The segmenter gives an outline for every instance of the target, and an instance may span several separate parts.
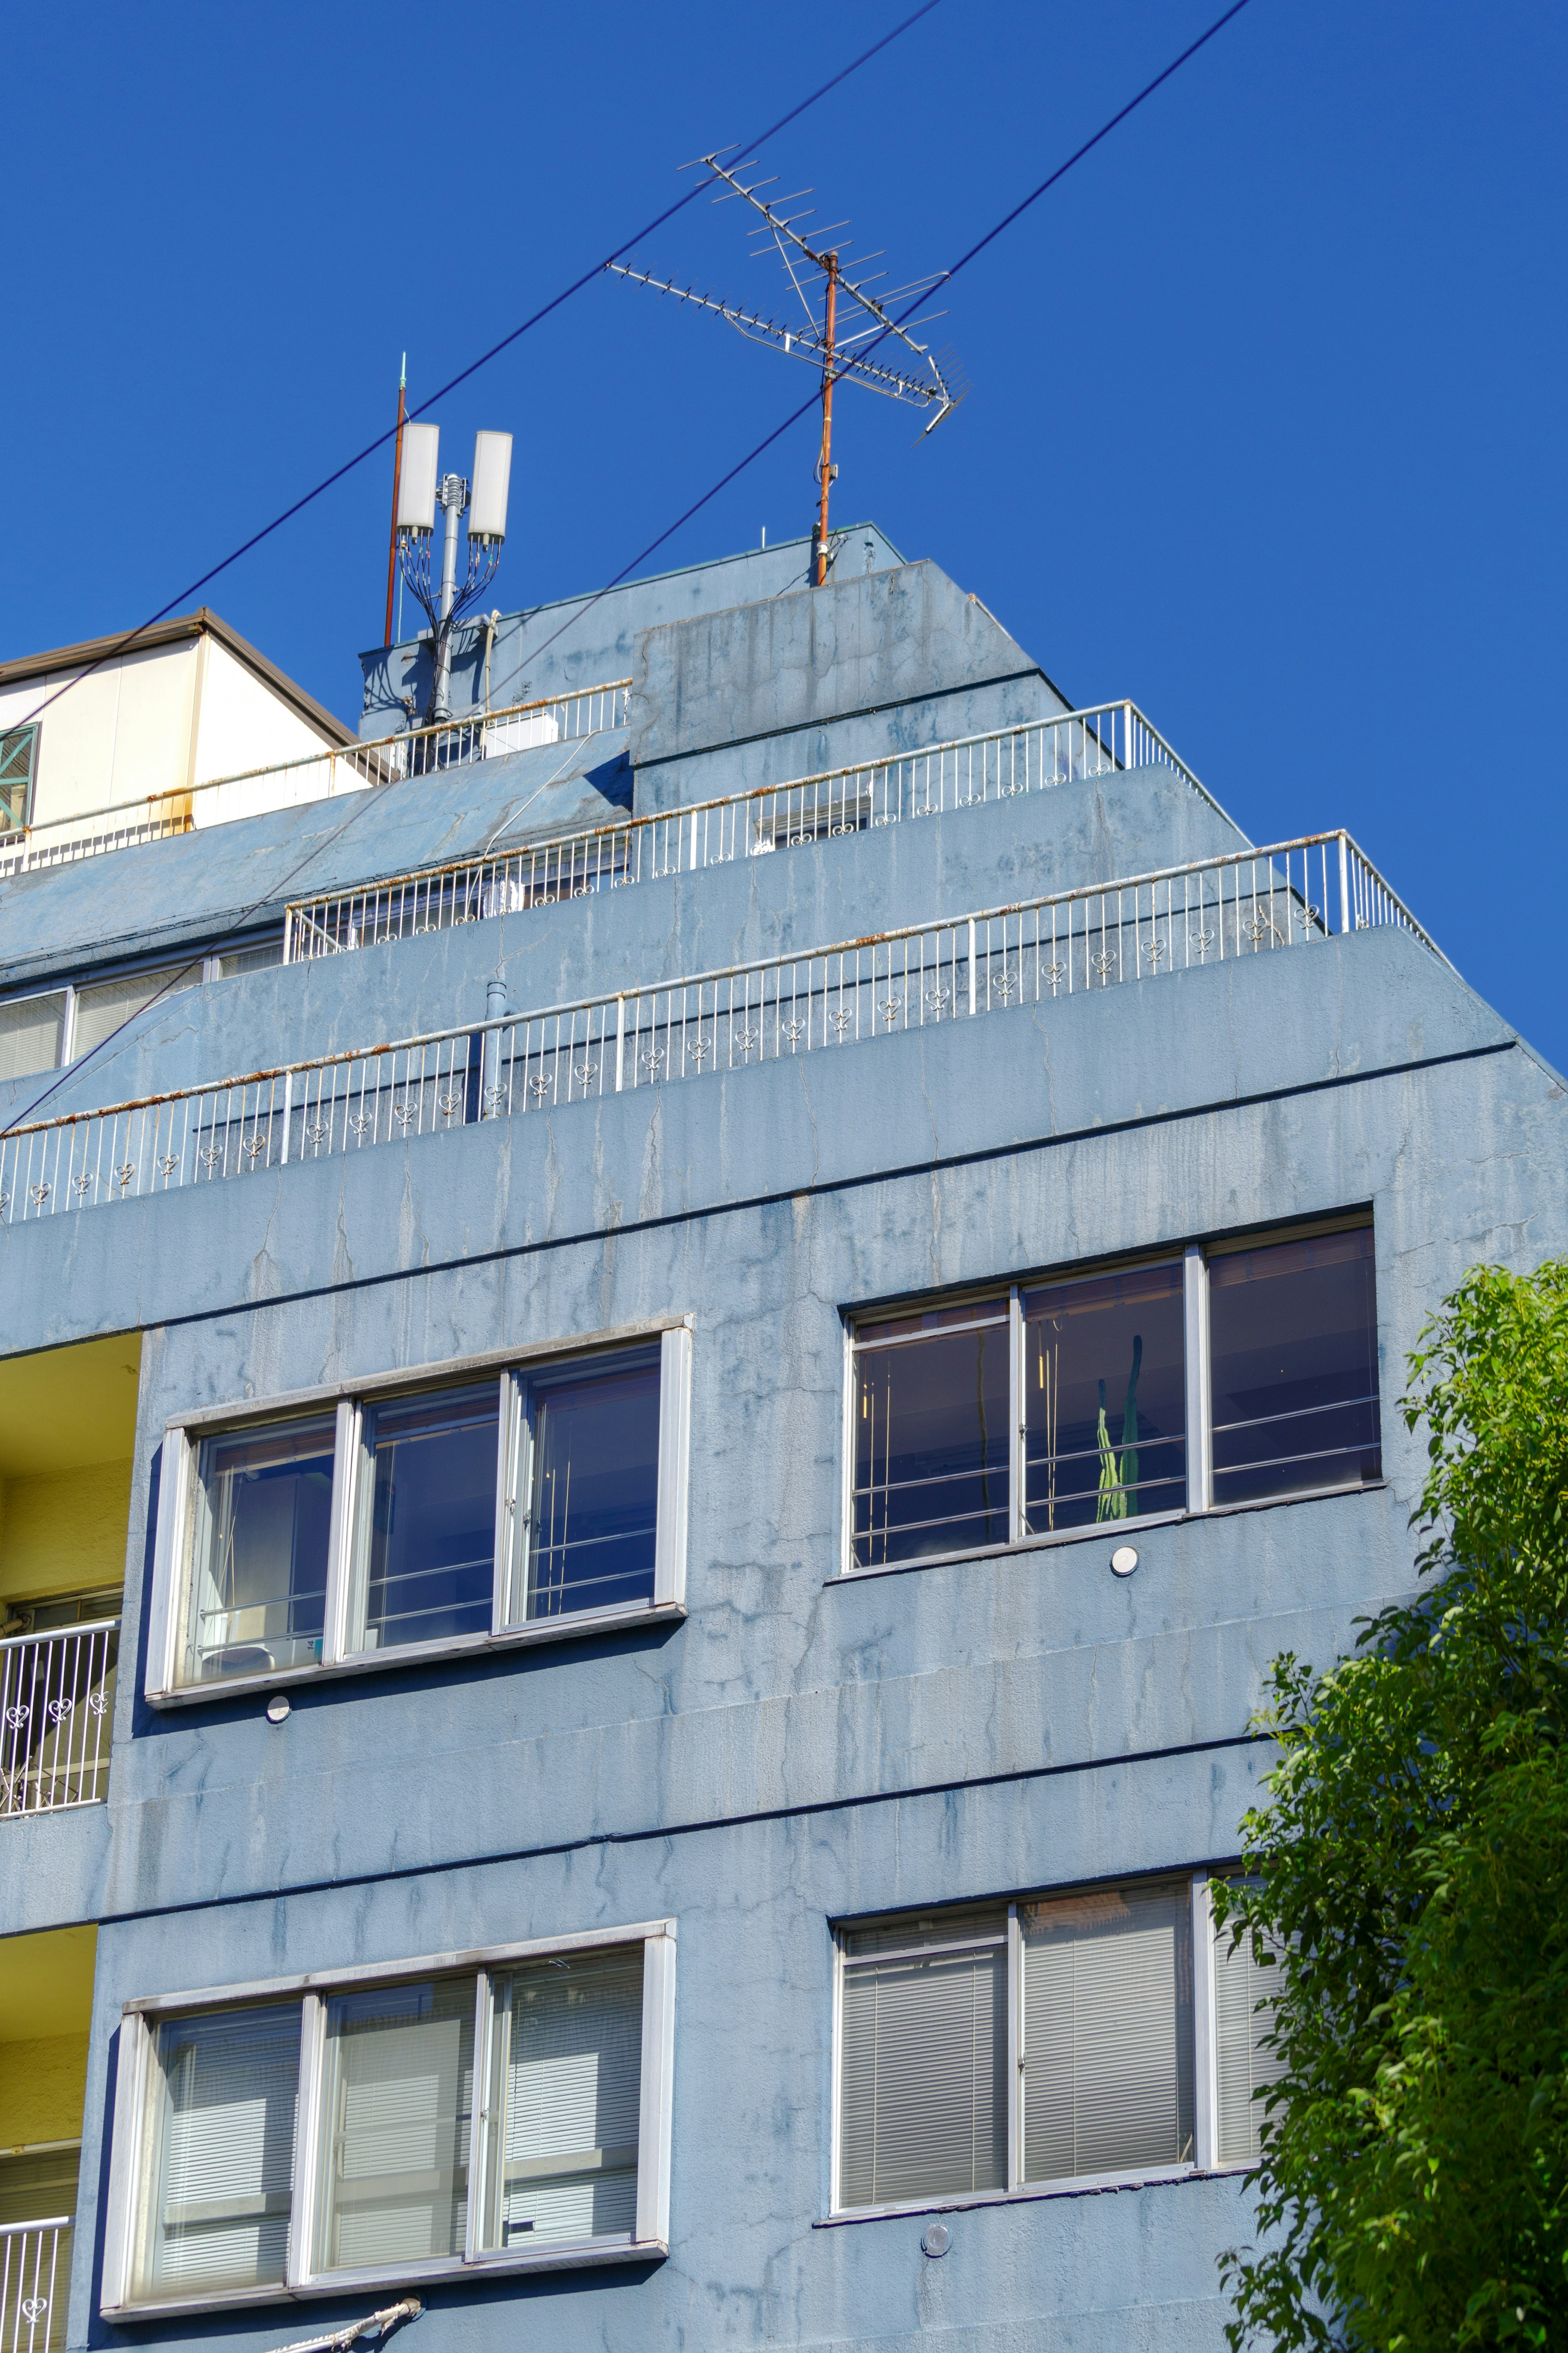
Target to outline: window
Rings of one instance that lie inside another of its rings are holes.
[[[157,1000],[164,1002],[201,983],[204,964],[200,956],[184,964],[138,972],[76,990],[69,1058],[74,1061],[108,1040],[114,1032]]]
[[[0,832],[27,828],[30,821],[34,786],[36,782],[40,729],[36,723],[0,732]]]
[[[1284,2065],[1269,2042],[1274,2024],[1273,1994],[1276,1962],[1271,1954],[1258,1960],[1249,1936],[1233,1948],[1230,1930],[1212,1932],[1213,2042],[1215,2077],[1215,2131],[1217,2161],[1222,2165],[1255,2163],[1260,2155],[1259,2129],[1267,2116],[1267,2104],[1258,2096],[1280,2079]]]
[[[1361,1222],[1276,1240],[1188,1247],[1181,1256],[858,1323],[851,1333],[848,1566],[879,1568],[1123,1522],[1363,1484],[1382,1476],[1372,1226]]]
[[[835,2209],[845,2213],[1173,2174],[1257,2160],[1256,2085],[1277,2079],[1243,1956],[1233,1959],[1212,1926],[1205,1873],[1188,1874],[876,1921],[839,1931],[838,2115]]]
[[[0,1080],[35,1075],[79,1059],[153,1003],[183,993],[202,982],[223,979],[282,964],[282,938],[280,934],[243,947],[195,955],[185,964],[134,971],[102,982],[60,986],[47,991],[0,1002]],[[0,828],[4,824],[5,801],[0,786]]]
[[[682,1325],[645,1343],[570,1358],[472,1367],[440,1380],[400,1378],[278,1416],[202,1416],[167,1430],[160,1490],[154,1622],[163,1632],[149,1648],[148,1697],[165,1700],[237,1683],[353,1667],[574,1630],[682,1607],[689,1335]]]
[[[0,1080],[27,1077],[57,1068],[60,1060],[68,1003],[68,991],[59,990],[10,1000],[0,1005]]]
[[[342,2290],[377,2281],[461,2276],[479,2269],[640,2258],[667,2252],[675,1928],[670,1922],[503,1948],[460,1968],[443,1960],[249,1989],[230,2003],[170,1999],[127,2006],[122,2021],[105,2249],[103,2310],[127,2314]]]

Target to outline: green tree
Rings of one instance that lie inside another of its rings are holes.
[[[1356,1654],[1321,1675],[1289,1655],[1276,1661],[1261,1723],[1280,1745],[1265,1800],[1242,1826],[1248,1878],[1215,1894],[1233,1935],[1276,1958],[1275,2049],[1284,2073],[1264,2101],[1257,2246],[1225,2256],[1232,2345],[1365,2348],[1405,2353],[1477,2346],[1568,2347],[1568,1261],[1554,1261],[1526,1280],[1492,1266],[1475,1269],[1421,1335],[1404,1413],[1427,1434],[1428,1472],[1416,1514],[1423,1592],[1363,1625]]]

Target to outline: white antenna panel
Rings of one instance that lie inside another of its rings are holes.
[[[507,432],[482,430],[477,432],[468,533],[471,540],[500,542],[505,538],[513,435]]]
[[[429,533],[434,530],[438,460],[439,427],[434,424],[415,422],[405,426],[396,520],[396,530]]]

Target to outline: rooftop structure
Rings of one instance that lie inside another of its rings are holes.
[[[1249,1715],[1274,1653],[1327,1660],[1414,1577],[1408,1518],[1424,1460],[1393,1408],[1422,1321],[1476,1260],[1527,1266],[1568,1245],[1563,1083],[1474,992],[1353,840],[1354,769],[1331,772],[1294,840],[1252,844],[1132,700],[1080,710],[975,597],[868,528],[845,534],[820,589],[804,540],[506,618],[457,638],[449,723],[425,729],[426,646],[366,655],[361,738],[234,764],[274,778],[250,813],[0,881],[0,2318],[10,2353],[181,2341],[266,2353],[401,2310],[423,2353],[503,2353],[522,2326],[562,2348],[958,2345],[1222,2346],[1217,2253],[1247,2237],[1267,1982],[1214,1940],[1208,1898],[1269,1762]]]

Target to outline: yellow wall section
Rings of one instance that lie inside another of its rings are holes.
[[[0,1939],[0,2150],[39,2142],[74,2139],[80,2135],[96,1949],[96,1928],[89,1926]]]
[[[38,1596],[121,1583],[124,1577],[132,1463],[128,1461],[83,1466],[71,1472],[5,1480],[0,1505],[0,1599]]]
[[[89,2038],[83,2034],[0,2044],[0,2149],[13,2149],[28,2144],[77,2139],[81,2135]]]

